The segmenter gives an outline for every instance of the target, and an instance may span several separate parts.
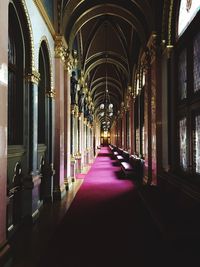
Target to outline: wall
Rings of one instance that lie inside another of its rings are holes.
[[[6,239],[6,196],[7,174],[7,61],[8,41],[7,37],[8,27],[8,16],[7,18],[8,10],[8,1],[2,0],[0,2],[0,35],[4,37],[1,38],[0,45],[0,111],[1,109],[0,116],[0,249]]]
[[[29,15],[31,23],[33,33],[34,49],[35,64],[36,70],[38,70],[39,62],[39,53],[40,45],[42,40],[45,39],[48,41],[49,48],[51,53],[50,58],[52,69],[52,76],[53,78],[52,85],[54,89],[54,80],[55,74],[54,61],[54,40],[46,24],[37,7],[34,2],[35,1],[26,1],[27,8]]]

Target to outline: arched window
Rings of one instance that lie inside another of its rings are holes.
[[[176,100],[174,117],[176,117],[176,123],[175,127],[176,131],[176,140],[178,140],[177,151],[176,155],[178,160],[176,163],[178,171],[184,176],[184,175],[189,179],[200,182],[200,114],[200,27],[199,29],[200,21],[200,12],[197,12],[200,6],[200,2],[197,0],[195,1],[181,1],[178,25],[178,36],[182,35],[178,40],[176,46],[176,60],[177,80],[175,96]]]
[[[178,36],[180,36],[186,29],[191,22],[192,20],[200,9],[200,1],[198,0],[182,0],[180,4],[179,14],[178,23]]]
[[[46,92],[50,91],[50,64],[47,46],[45,41],[42,41],[39,53],[39,68],[40,78],[38,96],[38,143],[41,144],[45,144],[45,135],[45,131],[47,120],[45,114],[47,115],[48,113],[46,109]]]
[[[24,53],[23,38],[20,25],[15,9],[11,3],[9,6],[9,31],[8,54],[8,145],[23,145],[23,111],[24,103],[23,105],[24,77]]]

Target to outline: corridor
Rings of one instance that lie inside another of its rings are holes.
[[[184,243],[186,242],[181,240],[175,241],[164,240],[143,203],[138,193],[139,192],[133,180],[124,179],[118,162],[112,158],[111,150],[107,147],[102,147],[97,157],[85,177],[70,207],[67,212],[62,214],[62,218],[57,225],[49,228],[48,224],[52,224],[51,219],[58,217],[58,207],[55,207],[52,217],[48,217],[48,219],[44,216],[37,222],[33,229],[23,230],[11,243],[14,257],[12,267],[41,267],[45,266],[52,267],[115,267],[117,266],[128,267],[137,266],[135,267],[149,266],[149,264],[154,264],[154,266],[179,266],[184,263],[191,264],[197,260],[195,248],[195,244]],[[40,243],[44,239],[44,235],[43,231],[46,232],[46,244],[42,246]],[[43,211],[48,210],[48,206],[44,206]],[[44,229],[46,223],[48,230]],[[23,242],[23,236],[27,236]]]
[[[179,267],[186,263],[188,267],[197,267],[192,261],[200,262],[196,252],[200,242],[200,82],[200,1],[184,0],[47,0],[0,0],[0,32],[2,37],[0,41],[0,267],[136,267],[153,265]]]
[[[107,147],[103,147],[87,175],[78,193],[69,210],[55,234],[43,259],[41,266],[65,266],[88,267],[143,266],[153,257],[151,246],[152,241],[158,247],[159,240],[157,232],[139,198],[133,181],[123,179],[120,174],[120,168],[115,160],[111,160],[111,155]]]

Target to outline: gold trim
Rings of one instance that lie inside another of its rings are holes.
[[[24,9],[25,15],[26,17],[29,30],[30,38],[31,53],[32,57],[31,67],[33,71],[35,68],[35,63],[34,48],[33,34],[31,22],[28,11],[26,4],[24,0],[21,0],[22,5]]]
[[[51,98],[55,98],[56,94],[55,90],[51,89],[51,90],[46,92],[47,97]]]
[[[67,52],[65,55],[65,70],[69,72],[70,76],[72,71],[73,65],[73,61],[72,63],[71,55]]]
[[[58,58],[59,58],[65,63],[66,56],[67,52],[67,49],[64,42],[63,37],[64,36],[55,36],[55,57]]]
[[[32,73],[28,74],[27,77],[28,82],[31,82],[37,85],[39,84],[40,78],[40,73],[35,70],[33,70]]]
[[[172,23],[173,9],[174,1],[172,0],[170,2],[169,14],[168,29],[168,45],[169,47],[172,43]]]
[[[52,58],[51,51],[48,40],[46,36],[42,36],[42,39],[41,37],[40,42],[38,54],[39,56],[39,52],[41,47],[42,42],[44,41],[46,45],[48,51],[49,61],[50,67],[49,65],[50,71],[50,80],[51,90],[49,91],[53,91],[53,78],[52,63]]]
[[[53,38],[55,37],[56,33],[51,21],[41,1],[42,0],[34,0],[34,2],[39,11],[41,15],[44,20],[45,24],[46,24]]]
[[[174,47],[173,45],[167,45],[166,48],[167,53],[167,57],[170,58],[171,56],[172,51]]]

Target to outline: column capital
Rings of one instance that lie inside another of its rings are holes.
[[[51,98],[55,98],[56,94],[55,90],[54,89],[50,89],[50,90],[46,92],[47,97]]]
[[[147,58],[151,60],[150,61],[151,63],[154,58],[155,58],[157,49],[157,34],[154,32],[152,32],[152,33],[147,44]]]
[[[69,51],[67,51],[65,55],[65,59],[64,63],[65,69],[71,76],[71,74],[73,67],[73,60],[70,54],[69,55]]]
[[[40,73],[35,70],[33,70],[32,73],[27,74],[27,77],[26,77],[29,83],[30,82],[31,82],[37,85],[39,84],[40,78]]]
[[[60,59],[64,62],[63,63],[65,62],[65,58],[67,53],[67,45],[65,41],[63,36],[59,35],[55,36],[55,49],[54,47],[55,53],[55,57]]]

